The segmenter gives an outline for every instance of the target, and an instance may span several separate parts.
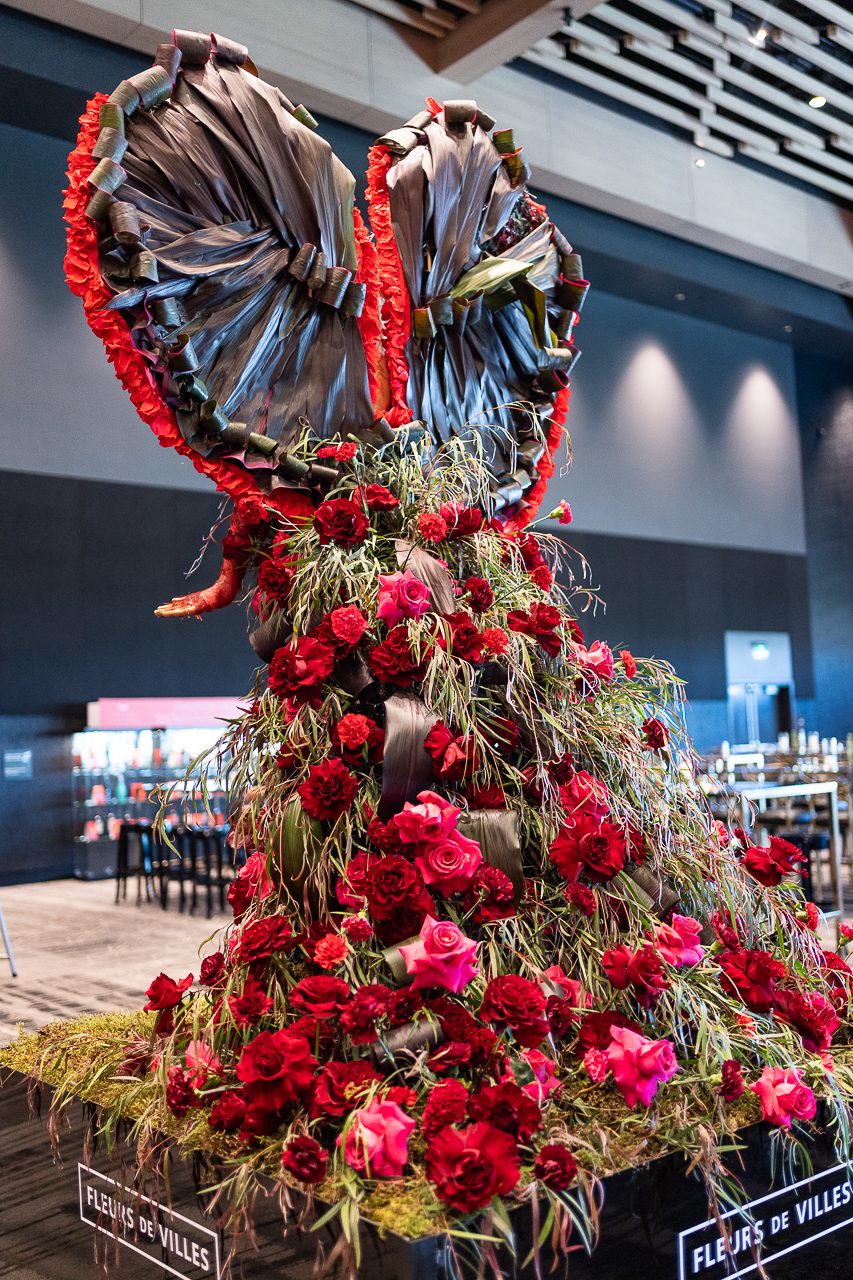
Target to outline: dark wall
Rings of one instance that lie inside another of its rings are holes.
[[[853,731],[853,360],[843,363],[810,357],[797,359],[798,414],[801,427],[806,528],[809,562],[811,618],[814,641],[815,694],[821,734],[841,736]]]
[[[4,566],[0,581],[0,713],[30,714],[108,696],[240,695],[249,688],[256,661],[246,639],[246,616],[236,607],[205,616],[202,620],[156,620],[154,606],[194,587],[207,585],[219,572],[220,556],[214,547],[189,583],[185,576],[218,512],[218,497],[211,493],[84,481],[0,471],[0,544]]]

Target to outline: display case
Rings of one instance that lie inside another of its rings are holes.
[[[216,743],[227,720],[236,713],[236,699],[105,700],[89,705],[86,729],[72,736],[72,794],[76,876],[87,879],[113,876],[122,825],[149,826],[156,818],[164,791],[171,793],[166,814],[166,828],[193,826],[226,828],[227,810],[223,786],[208,785],[208,806],[201,805],[192,794],[191,778],[186,778],[193,762]],[[193,717],[205,723],[187,724]]]

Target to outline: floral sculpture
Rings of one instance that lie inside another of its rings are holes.
[[[527,188],[528,171],[511,135],[471,102],[434,103],[373,146],[368,173],[369,231],[353,204],[353,179],[315,132],[310,114],[256,77],[243,48],[219,37],[179,31],[147,71],[89,103],[69,166],[67,278],[143,419],[235,501],[219,582],[161,608],[166,615],[199,614],[241,596],[250,601],[253,646],[265,665],[253,696],[206,763],[227,780],[237,873],[227,895],[234,919],[205,950],[196,974],[154,977],[143,1016],[125,1020],[73,1080],[89,1096],[109,1063],[108,1119],[131,1117],[144,1147],[157,1132],[221,1160],[237,1202],[254,1176],[269,1175],[320,1199],[355,1250],[359,1214],[411,1235],[452,1229],[486,1251],[518,1202],[537,1203],[542,1240],[592,1239],[599,1177],[666,1151],[698,1160],[713,1196],[732,1188],[717,1147],[763,1115],[791,1156],[822,1097],[844,1139],[852,970],[818,941],[818,912],[801,894],[799,850],[777,838],[766,849],[710,820],[679,717],[681,685],[665,662],[613,652],[581,624],[592,597],[564,542],[568,504],[549,511],[549,534],[533,526],[564,426],[575,326],[586,289],[578,258]]]

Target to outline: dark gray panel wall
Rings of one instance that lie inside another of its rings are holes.
[[[815,687],[818,723],[822,734],[841,736],[853,731],[853,351],[847,364],[810,357],[797,359],[798,404],[802,438],[806,525],[809,553],[811,619],[814,641]]]

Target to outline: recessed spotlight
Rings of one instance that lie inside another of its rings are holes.
[[[759,46],[763,46],[770,32],[763,26],[761,26],[749,37],[749,41],[755,45]]]
[[[821,95],[814,95],[809,100],[808,105],[815,109],[819,109],[825,106],[827,101],[825,97]]]
[[[674,297],[677,302],[682,302],[686,300],[686,294],[680,291],[675,293]]]
[[[783,327],[783,331],[788,334],[793,333],[793,326],[790,324],[785,324]]]
[[[704,168],[706,165],[706,159],[703,157],[697,157],[694,161],[695,167],[700,168]]]

